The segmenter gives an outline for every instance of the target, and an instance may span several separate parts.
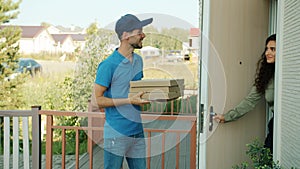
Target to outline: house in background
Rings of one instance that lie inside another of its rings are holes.
[[[86,34],[86,29],[76,26],[72,25],[71,27],[65,27],[58,25],[60,26],[56,26],[54,27],[60,31],[59,33],[62,34]]]
[[[75,45],[75,50],[83,51],[82,50],[84,49],[86,41],[86,36],[88,35],[84,34],[70,34],[71,38],[72,37],[74,45]]]
[[[190,60],[190,59],[195,62],[197,62],[198,59],[199,45],[200,29],[198,28],[190,28],[189,36],[188,41],[189,39],[188,43],[183,43],[183,52],[185,59]]]
[[[53,38],[49,33],[45,27],[41,26],[19,26],[22,30],[22,35],[20,41],[19,40],[20,52],[23,53],[27,54],[32,53],[49,52],[51,53],[55,51],[55,42]]]
[[[158,57],[160,56],[160,49],[150,46],[146,46],[140,49],[141,54],[145,59],[149,58]]]
[[[73,41],[73,45],[75,46],[73,51],[72,52],[76,51],[74,50],[82,51],[85,45],[86,39],[86,34],[85,29],[84,29],[77,27],[72,26],[71,28],[67,28],[60,26],[52,26],[52,25],[47,28],[48,32],[52,35],[55,34],[55,36],[59,34],[70,35]]]
[[[19,52],[25,54],[35,54],[39,53],[44,52],[52,54],[59,53],[73,53],[77,48],[79,52],[82,51],[85,45],[85,39],[86,35],[84,29],[72,29],[68,32],[69,29],[65,29],[61,30],[60,27],[51,26],[47,27],[41,26],[29,26],[7,25],[1,25],[1,27],[16,26],[20,27],[22,32],[21,37],[19,41],[19,48],[20,46]]]
[[[71,35],[67,34],[52,34],[52,36],[55,42],[55,47],[56,51],[54,52],[59,53],[70,53],[74,52],[75,48],[76,48],[75,46],[72,38]]]
[[[189,46],[191,50],[199,50],[199,43],[200,29],[198,28],[192,28],[190,29],[189,38]]]
[[[46,28],[50,34],[61,34],[61,30],[56,27],[51,25],[52,26],[49,26]]]

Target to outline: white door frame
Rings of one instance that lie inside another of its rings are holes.
[[[198,89],[199,90],[198,94],[200,99],[198,101],[198,105],[204,104],[203,111],[203,119],[207,119],[208,105],[208,86],[207,82],[208,80],[208,76],[207,71],[203,71],[207,68],[207,64],[209,53],[209,41],[203,39],[209,39],[210,21],[209,23],[210,13],[210,0],[199,0],[202,5],[201,4],[202,10],[202,16],[199,18],[202,18],[202,21],[200,21],[201,25],[200,26],[201,31],[200,40],[200,48],[198,60],[199,61],[199,65],[201,69],[199,73],[201,78]],[[198,146],[200,147],[200,151],[198,153],[198,169],[205,169],[206,167],[206,142],[200,141],[205,139],[207,137],[206,132],[202,132],[204,133],[200,133],[200,139],[198,139]],[[207,120],[203,120],[203,122],[202,127],[207,126],[206,121]],[[201,120],[199,116],[197,121],[201,123]]]

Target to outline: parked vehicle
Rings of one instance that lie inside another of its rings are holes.
[[[190,54],[184,54],[184,59],[185,61],[189,61],[190,59]]]
[[[167,57],[165,57],[168,62],[178,62],[183,61],[184,58],[183,55],[182,55],[180,50],[172,50],[165,56]]]
[[[17,68],[17,72],[22,73],[26,73],[28,72],[33,76],[38,73],[41,73],[42,71],[42,65],[35,60],[30,58],[20,58],[18,63],[19,65],[18,70]]]
[[[17,78],[15,77],[22,73],[29,73],[31,76],[35,76],[37,73],[41,73],[42,71],[42,65],[35,60],[30,58],[20,58],[18,62],[18,66],[14,73],[10,75],[11,76],[5,78],[4,80],[8,80],[8,81],[12,79]]]

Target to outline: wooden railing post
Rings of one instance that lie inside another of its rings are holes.
[[[39,110],[41,110],[41,106],[31,106],[33,114],[32,117],[32,168],[35,169],[41,169],[41,117],[39,113]]]
[[[190,169],[196,169],[196,147],[197,149],[196,145],[197,147],[196,142],[196,134],[197,136],[196,131],[197,133],[196,128],[196,119],[195,121],[191,121],[192,125],[191,123],[192,127],[190,133],[190,138],[191,136],[190,143],[191,141],[190,149],[191,147],[190,154]]]
[[[90,160],[89,161],[89,165],[91,169],[93,165],[93,130],[89,129],[91,130],[88,130],[88,151]],[[88,117],[88,127],[91,128],[92,128],[92,117]]]
[[[29,146],[30,148],[29,141],[29,126],[28,117],[22,117],[22,125],[23,141],[23,168],[26,169],[30,169],[30,155]]]
[[[53,123],[53,116],[51,115],[47,115],[46,130],[46,158],[47,156],[46,161],[46,169],[52,169],[52,155],[53,153],[52,154],[53,149],[52,151],[53,139],[53,127],[52,129]]]
[[[13,119],[13,169],[18,169],[19,167],[19,118],[18,116],[14,116]]]
[[[4,169],[9,169],[10,157],[10,117],[5,117],[4,115],[4,152],[3,157],[4,155],[3,159]]]

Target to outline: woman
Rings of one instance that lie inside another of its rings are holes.
[[[257,68],[255,82],[250,92],[234,109],[230,110],[224,115],[220,114],[215,115],[214,118],[217,122],[224,123],[236,120],[244,115],[253,109],[262,97],[265,97],[266,101],[269,106],[271,111],[274,112],[274,76],[275,68],[276,46],[276,36],[277,35],[273,34],[266,39],[266,46],[261,58],[257,64]],[[268,134],[265,140],[265,147],[270,148],[271,154],[273,151],[273,116],[268,124]]]

